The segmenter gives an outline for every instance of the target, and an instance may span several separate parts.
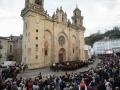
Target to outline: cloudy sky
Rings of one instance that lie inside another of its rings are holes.
[[[63,6],[63,8],[68,14],[68,18],[70,18],[71,17],[76,6],[76,1],[78,5],[78,6],[81,10],[84,17],[84,25],[86,28],[85,36],[87,36],[98,31],[98,30],[102,32],[103,32],[113,27],[119,25],[120,27],[120,0],[45,0],[45,9],[49,11],[48,12],[51,16],[54,11],[55,11],[57,7]],[[24,1],[26,0],[0,0],[0,36],[2,36],[17,35],[22,34],[23,28],[23,22],[21,16],[20,18],[20,13],[22,9],[23,7],[24,9]]]

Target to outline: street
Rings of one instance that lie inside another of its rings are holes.
[[[45,68],[43,69],[29,70],[25,71],[25,72],[18,75],[18,77],[28,78],[33,77],[35,77],[41,72],[43,76],[55,75],[58,76],[66,74],[65,73],[65,71],[54,72],[49,69],[51,68]],[[72,73],[73,72],[74,73],[87,71],[91,68],[95,68],[96,67],[99,62],[100,64],[100,60],[98,59],[96,59],[95,62],[87,67],[84,67],[80,69],[72,71],[68,71],[67,73]]]

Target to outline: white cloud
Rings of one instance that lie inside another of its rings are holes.
[[[53,12],[56,11],[56,8],[61,6],[62,4],[64,11],[66,11],[68,14],[69,19],[71,17],[76,6],[76,1],[77,1],[78,5],[82,12],[82,14],[84,17],[84,24],[86,28],[86,32],[85,35],[88,35],[92,33],[97,32],[97,30],[103,30],[104,33],[105,29],[110,28],[116,25],[120,25],[120,11],[119,13],[120,7],[120,0],[77,0],[45,0],[45,9],[48,10],[48,14],[49,12],[51,16]],[[20,16],[20,13],[22,9],[24,6],[24,1],[26,0],[0,0],[0,36],[7,36],[11,34],[18,35],[21,33],[22,33],[23,28],[22,19]]]
[[[10,34],[17,35],[22,34],[22,30],[23,26],[22,24],[22,20],[20,16],[21,9],[23,8],[24,4],[24,0],[0,0],[0,36],[9,36]]]

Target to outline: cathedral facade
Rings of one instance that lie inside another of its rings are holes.
[[[49,16],[49,14],[44,9],[44,0],[25,0],[25,8],[22,10],[21,15],[23,18],[24,23],[23,36],[23,40],[22,51],[23,49],[22,58],[22,62],[23,64],[27,64],[29,69],[41,68],[44,67],[52,65],[52,64],[66,61],[85,60],[84,45],[84,35],[85,29],[83,25],[83,17],[81,16],[81,12],[77,7],[73,12],[72,20],[71,21],[67,19],[67,14],[63,11],[62,7],[59,9],[57,9],[53,16]]]

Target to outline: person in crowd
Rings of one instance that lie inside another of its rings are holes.
[[[18,86],[17,86],[16,82],[12,82],[14,83],[11,85],[11,90],[18,90]]]
[[[99,58],[101,58],[101,62],[95,68],[91,68],[87,71],[83,72],[69,73],[70,74],[66,73],[64,74],[66,75],[56,76],[55,75],[43,76],[40,71],[40,73],[37,77],[33,78],[24,79],[21,77],[18,79],[16,74],[14,75],[15,71],[16,72],[16,67],[20,67],[21,66],[11,67],[8,68],[2,72],[2,76],[0,78],[0,90],[120,90],[120,80],[119,67],[119,63],[120,59],[119,57],[111,56],[103,56]],[[8,78],[9,77],[13,78],[11,80],[7,80]],[[68,70],[72,67],[68,67],[70,68],[64,67],[67,68],[66,70]],[[79,65],[75,65],[75,67],[79,67]],[[17,68],[18,71],[20,69],[18,68]],[[71,64],[70,62],[69,64]]]
[[[41,81],[42,78],[41,71],[38,76],[38,77]]]
[[[34,82],[33,87],[33,89],[31,90],[39,90],[39,86],[37,82]]]
[[[69,85],[70,84],[66,84],[66,88],[65,86],[63,90],[70,90]]]
[[[79,90],[87,90],[87,87],[85,81],[84,83],[84,79],[81,80],[83,81],[81,81]]]
[[[33,88],[33,82],[31,78],[26,82],[26,86],[27,90],[32,90]]]
[[[109,81],[105,81],[106,90],[112,90],[112,85]]]

